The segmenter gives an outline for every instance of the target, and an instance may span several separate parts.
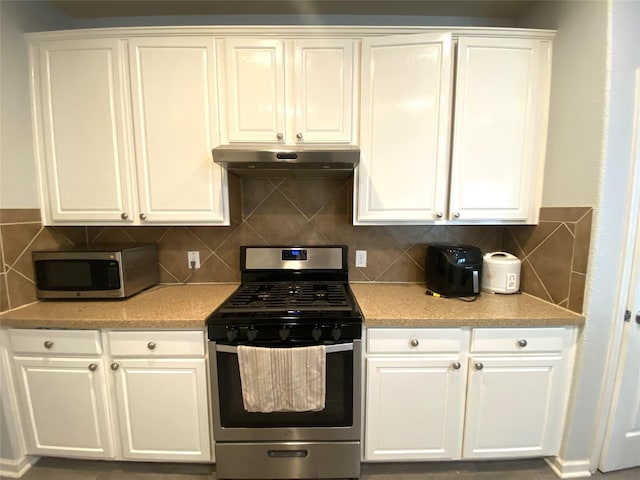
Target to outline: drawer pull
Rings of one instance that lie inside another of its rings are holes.
[[[147,344],[147,348],[150,350],[154,350],[156,347],[156,343],[154,342],[150,342]]]
[[[475,369],[478,370],[482,370],[484,367],[482,363],[480,362],[476,362],[475,365]]]
[[[458,361],[452,363],[452,368],[456,370],[457,370],[461,368],[461,366],[460,362],[456,362]]]
[[[118,370],[120,366],[118,363],[115,362],[111,364],[110,368],[114,371]]]
[[[91,371],[96,371],[98,367],[98,365],[94,363],[90,363],[92,364],[89,364],[88,369]]]
[[[521,339],[517,341],[519,346],[524,348],[525,347],[529,344],[528,343],[526,339]]]
[[[418,347],[419,345],[419,340],[415,338],[414,338],[410,340],[410,343],[411,347]]]
[[[54,343],[53,341],[49,340],[48,340],[44,342],[44,347],[48,349],[51,349],[53,347]]]

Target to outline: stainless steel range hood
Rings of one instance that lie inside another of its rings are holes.
[[[348,176],[359,163],[360,152],[358,147],[347,145],[334,146],[320,145],[289,146],[256,144],[245,144],[241,145],[224,145],[212,149],[213,161],[239,176],[270,177],[306,177],[329,176]]]

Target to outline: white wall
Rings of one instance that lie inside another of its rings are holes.
[[[0,100],[0,208],[39,208],[32,137],[29,91],[27,47],[22,34],[30,31],[51,30],[71,27],[71,20],[46,2],[30,1],[25,0],[19,1],[1,0],[0,5]]]

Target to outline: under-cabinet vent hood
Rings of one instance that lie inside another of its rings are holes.
[[[359,163],[360,152],[358,147],[347,145],[336,146],[318,145],[290,146],[253,144],[225,145],[212,149],[213,161],[239,176],[272,177],[293,177],[340,176],[348,176]]]

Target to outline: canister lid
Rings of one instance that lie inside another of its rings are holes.
[[[483,262],[498,264],[510,264],[521,263],[521,261],[515,256],[507,252],[490,252],[485,254],[483,258]]]

